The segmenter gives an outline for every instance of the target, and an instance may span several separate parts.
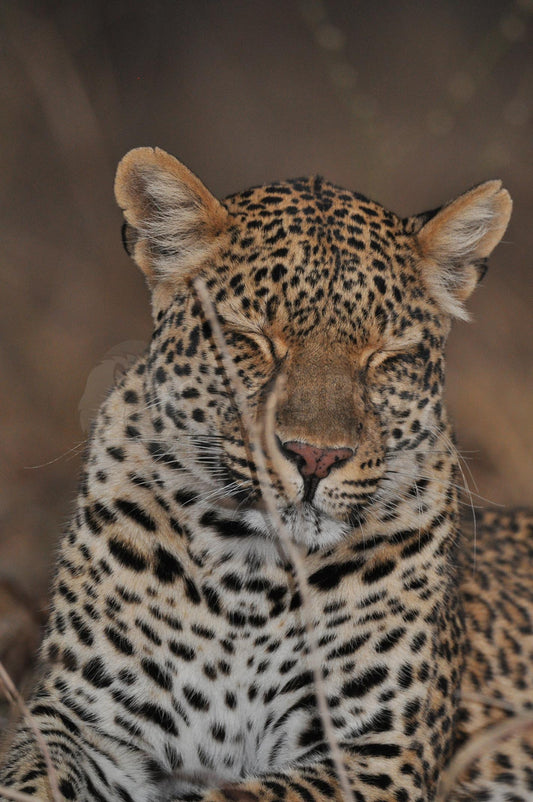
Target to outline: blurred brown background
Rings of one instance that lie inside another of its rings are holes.
[[[121,216],[113,201],[112,186],[116,161],[133,145],[158,145],[180,157],[219,196],[273,179],[319,172],[334,181],[367,194],[403,215],[433,207],[485,178],[501,177],[516,201],[512,224],[471,307],[474,325],[457,324],[449,348],[449,398],[471,476],[468,484],[483,497],[500,504],[533,502],[532,360],[533,242],[533,0],[380,1],[357,0],[134,0],[31,2],[3,1],[0,21],[1,313],[0,320],[2,421],[0,483],[0,575],[16,578],[33,598],[41,598],[48,582],[48,566],[59,533],[70,511],[83,439],[79,406],[85,414],[121,362],[151,335],[149,300],[140,275],[123,251],[120,239]]]

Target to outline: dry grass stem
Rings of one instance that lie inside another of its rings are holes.
[[[281,518],[274,494],[257,425],[251,415],[247,399],[235,364],[229,352],[223,333],[204,280],[198,277],[193,282],[193,286],[202,306],[206,320],[210,323],[213,337],[224,367],[239,413],[243,427],[253,449],[253,459],[264,502],[286,555],[293,567],[296,581],[302,601],[302,616],[309,646],[309,660],[313,673],[319,712],[343,794],[346,800],[354,799],[343,759],[343,754],[337,742],[326,694],[313,623],[311,596],[303,558],[298,546],[293,541]]]
[[[4,797],[8,799],[14,800],[14,802],[42,802],[41,798],[29,795],[4,786],[0,785],[0,796]]]
[[[44,737],[39,728],[35,719],[14,684],[2,663],[0,661],[0,687],[4,690],[6,697],[10,703],[16,705],[19,709],[29,725],[35,737],[37,743],[43,755],[45,761],[53,802],[65,802],[59,790],[57,773],[51,759],[49,748]],[[19,795],[26,799],[30,798],[23,794]]]
[[[479,693],[463,693],[461,696],[461,700],[469,704],[476,704],[481,706],[497,708],[513,715],[517,715],[519,711],[518,711],[516,706],[501,699],[495,699],[492,697]]]
[[[58,27],[48,15],[38,10],[38,5],[32,8],[32,4],[20,3],[7,5],[4,25],[8,44],[24,69],[35,94],[35,99],[42,107],[50,133],[55,141],[65,167],[66,178],[80,218],[84,225],[87,244],[93,251],[94,257],[101,257],[100,238],[94,238],[94,232],[103,222],[99,205],[87,201],[87,181],[80,179],[80,164],[89,165],[90,173],[111,174],[111,165],[100,122],[77,65]],[[108,71],[102,75],[102,80],[113,82],[113,75]],[[91,186],[92,193],[98,190]],[[102,69],[100,62],[97,68]]]
[[[455,754],[446,771],[442,775],[437,795],[436,802],[448,802],[450,795],[455,788],[463,772],[475,761],[488,752],[494,751],[500,742],[509,737],[514,736],[529,730],[533,731],[533,714],[514,716],[488,728],[472,738]]]

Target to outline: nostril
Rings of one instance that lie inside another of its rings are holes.
[[[290,448],[291,443],[283,443],[280,438],[276,436],[277,443],[280,449],[283,454],[290,462],[294,463],[300,472],[305,468],[306,462],[303,455],[299,453],[295,450]]]
[[[354,450],[350,448],[324,448],[313,446],[307,443],[296,441],[289,441],[284,443],[280,443],[280,447],[287,458],[295,463],[299,471],[304,478],[314,476],[319,479],[326,477],[334,466],[338,466],[349,460],[354,455]]]

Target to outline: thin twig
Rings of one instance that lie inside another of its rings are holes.
[[[37,743],[43,755],[45,761],[53,802],[64,802],[63,797],[59,790],[57,773],[52,761],[49,749],[45,739],[39,728],[37,723],[14,684],[2,663],[0,661],[0,686],[4,691],[9,702],[17,706],[26,720],[34,734]]]
[[[4,797],[10,799],[15,801],[13,802],[42,802],[41,798],[30,795],[2,785],[0,785],[0,797]]]
[[[223,333],[204,280],[198,276],[192,283],[202,306],[206,320],[210,323],[214,340],[219,351],[228,380],[234,396],[242,423],[253,449],[254,463],[263,499],[270,517],[278,534],[284,550],[293,567],[302,603],[302,617],[309,645],[309,660],[313,674],[319,712],[340,784],[346,800],[353,800],[350,783],[343,760],[342,752],[337,742],[323,680],[315,632],[313,625],[310,588],[308,582],[303,557],[297,545],[292,539],[279,513],[267,467],[263,449],[257,426],[251,415],[248,403],[237,369],[228,349]]]
[[[469,740],[454,756],[447,769],[442,776],[437,795],[436,802],[447,802],[461,775],[473,762],[488,752],[493,751],[499,742],[507,738],[528,730],[533,731],[533,714],[525,714],[506,719],[484,730]]]
[[[470,704],[475,704],[486,707],[492,707],[506,712],[515,716],[519,714],[516,706],[501,699],[495,699],[487,695],[475,692],[476,693],[461,693],[461,701]]]

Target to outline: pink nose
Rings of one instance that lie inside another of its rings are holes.
[[[293,454],[300,458],[297,462],[298,469],[304,478],[314,476],[321,479],[327,476],[334,465],[338,465],[347,461],[353,456],[355,450],[348,448],[322,448],[313,446],[303,442],[293,441],[283,442],[283,449],[291,453],[287,455],[290,459]]]

